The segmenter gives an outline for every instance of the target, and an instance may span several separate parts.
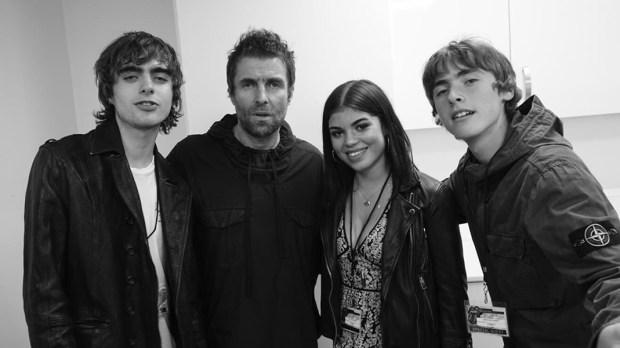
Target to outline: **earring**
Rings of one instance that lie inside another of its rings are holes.
[[[386,141],[386,150],[390,148],[390,140],[388,136],[385,137]]]
[[[338,163],[339,162],[336,156],[335,157],[335,152],[332,148],[331,153],[332,157],[335,163]]]

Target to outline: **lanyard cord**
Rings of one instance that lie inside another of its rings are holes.
[[[351,251],[350,253],[352,262],[355,258],[361,237],[371,218],[378,205],[378,204],[390,178],[391,171],[386,178],[382,186],[381,190],[377,199],[373,207],[365,221],[360,231],[358,238],[355,243],[355,246],[353,243],[353,227],[352,223],[353,209],[353,190],[351,190],[350,197],[349,217],[350,223],[349,236],[349,240]]]

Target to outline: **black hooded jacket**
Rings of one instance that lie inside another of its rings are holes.
[[[280,130],[280,142],[274,150],[257,150],[244,146],[234,137],[233,128],[237,123],[236,115],[226,115],[205,134],[190,136],[177,144],[168,157],[169,162],[186,178],[194,194],[195,230],[206,299],[207,334],[210,347],[316,347],[318,334],[318,314],[314,297],[314,289],[319,270],[320,260],[319,216],[322,179],[322,156],[316,148],[294,136],[288,124],[284,123]]]

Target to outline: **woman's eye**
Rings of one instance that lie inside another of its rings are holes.
[[[363,123],[356,126],[357,130],[361,131],[366,130],[369,126],[369,124]]]
[[[336,131],[334,131],[330,132],[332,138],[337,138],[341,136],[342,135],[342,131],[338,130]]]

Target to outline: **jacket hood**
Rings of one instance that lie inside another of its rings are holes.
[[[230,156],[231,160],[241,172],[245,173],[248,169],[248,165],[257,168],[265,167],[265,163],[259,163],[263,160],[273,161],[275,167],[269,169],[276,169],[279,174],[286,169],[289,159],[287,155],[296,142],[296,138],[293,134],[289,125],[285,120],[279,130],[280,140],[276,148],[268,150],[261,150],[253,149],[244,145],[236,139],[233,133],[233,128],[238,122],[237,116],[233,114],[227,114],[219,121],[215,122],[207,133],[222,143]],[[270,162],[266,166],[271,167]]]
[[[551,145],[560,145],[572,147],[570,143],[563,137],[563,126],[561,120],[549,110],[545,108],[537,96],[532,96],[520,105],[510,122],[506,138],[503,145],[492,158],[488,165],[480,165],[469,150],[460,162],[459,167],[466,167],[469,174],[478,179],[506,170],[522,157],[539,147]]]

